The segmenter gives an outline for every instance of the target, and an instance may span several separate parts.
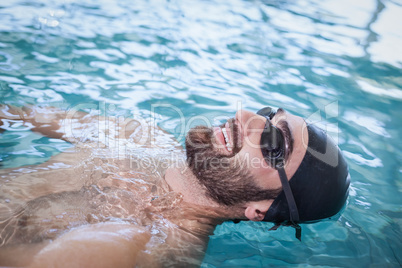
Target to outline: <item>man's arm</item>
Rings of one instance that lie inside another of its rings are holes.
[[[143,120],[139,120],[131,118],[124,118],[111,116],[106,117],[75,110],[74,109],[64,110],[54,107],[43,107],[28,105],[30,106],[19,107],[8,105],[0,104],[0,127],[6,123],[9,123],[15,120],[22,121],[34,131],[40,133],[45,136],[52,138],[62,139],[72,143],[83,142],[92,142],[101,143],[105,145],[110,142],[109,138],[116,139],[124,139],[133,138],[134,142],[147,143],[150,137],[150,131],[148,123]]]
[[[142,251],[150,238],[150,234],[144,228],[130,224],[118,223],[100,223],[96,224],[86,225],[70,231],[51,242],[46,242],[39,244],[20,245],[16,247],[8,247],[0,248],[0,266],[6,266],[43,267],[135,267],[138,253]]]
[[[0,194],[1,198],[10,200],[11,204],[15,206],[22,204],[38,197],[62,191],[67,191],[78,190],[85,184],[85,180],[82,179],[82,175],[85,169],[85,163],[90,157],[92,151],[73,147],[53,156],[47,161],[37,165],[29,165],[4,169],[0,169],[0,184],[3,184],[2,190]],[[9,125],[22,121],[30,129],[48,137],[63,139],[70,142],[73,140],[68,138],[63,131],[63,120],[68,116],[66,111],[52,107],[41,107],[31,106],[19,107],[0,104],[0,128],[7,129]],[[84,117],[86,113],[80,112],[76,112],[75,117]],[[30,187],[25,187],[28,182]]]
[[[0,185],[2,185],[0,196],[3,200],[7,199],[11,202],[6,206],[15,206],[22,205],[38,197],[65,191],[76,191],[82,188],[87,182],[84,174],[88,175],[91,171],[86,167],[86,163],[91,160],[91,152],[88,150],[82,150],[78,148],[69,148],[63,152],[53,156],[47,161],[37,165],[29,165],[4,169],[0,169]]]
[[[35,131],[52,138],[62,138],[63,134],[65,134],[61,131],[61,122],[66,116],[66,111],[61,110],[57,108],[51,107],[43,107],[30,106],[18,107],[11,105],[6,105],[2,104],[0,107],[0,126],[14,121],[22,121],[30,127],[32,131]]]

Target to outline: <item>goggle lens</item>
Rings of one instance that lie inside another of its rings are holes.
[[[266,107],[259,110],[256,114],[263,116],[267,119],[265,124],[264,131],[262,132],[260,144],[262,153],[266,162],[276,169],[278,166],[283,166],[284,162],[285,150],[285,141],[283,135],[279,129],[274,126],[271,122],[272,118],[276,115],[276,111],[270,107]]]
[[[265,107],[263,108],[256,112],[258,113],[256,114],[266,117],[268,117],[271,121],[274,116],[275,116],[276,112],[277,111],[270,107]]]

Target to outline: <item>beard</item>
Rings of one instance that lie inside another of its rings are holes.
[[[256,184],[256,180],[249,171],[247,164],[236,156],[241,149],[241,140],[238,131],[239,131],[234,119],[228,120],[232,134],[233,140],[233,146],[232,153],[228,155],[220,153],[213,146],[214,139],[213,130],[205,126],[198,126],[189,130],[185,140],[186,149],[187,163],[191,171],[202,185],[205,186],[207,195],[212,199],[222,205],[231,206],[252,201],[257,201],[273,199],[280,193],[281,188],[271,190],[263,189]]]

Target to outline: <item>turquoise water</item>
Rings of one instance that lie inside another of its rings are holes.
[[[95,105],[105,113],[127,116],[137,113],[145,115],[156,112],[158,124],[183,143],[183,133],[196,122],[194,115],[205,115],[215,123],[234,114],[239,107],[255,111],[264,105],[280,107],[319,123],[337,140],[348,161],[352,180],[350,197],[344,213],[337,221],[303,225],[302,243],[296,240],[292,229],[286,228],[268,232],[272,224],[244,222],[238,224],[228,223],[218,226],[211,240],[203,263],[203,267],[286,267],[290,266],[349,267],[400,267],[402,262],[401,228],[402,224],[402,144],[399,140],[402,135],[402,5],[400,1],[371,0],[327,1],[302,0],[298,1],[81,1],[69,0],[9,1],[0,2],[0,103],[20,105],[29,103],[73,107]],[[25,126],[14,124],[0,134],[2,168],[40,163],[71,145],[59,140],[46,138],[32,132]]]

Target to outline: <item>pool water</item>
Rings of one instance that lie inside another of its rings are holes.
[[[397,0],[362,0],[222,1],[124,1],[95,0],[91,1],[7,0],[0,2],[0,102],[15,105],[34,104],[64,107],[83,107],[94,105],[105,113],[124,116],[156,114],[157,123],[183,144],[184,134],[189,127],[204,120],[199,115],[205,116],[216,124],[233,115],[240,108],[255,111],[266,105],[283,108],[319,124],[329,132],[344,152],[350,168],[351,180],[350,196],[344,212],[338,220],[303,225],[302,243],[295,239],[291,227],[268,231],[272,223],[243,222],[236,224],[229,222],[217,227],[210,241],[202,267],[291,267],[295,266],[344,267],[399,267],[402,263],[402,144],[399,139],[402,135],[402,3]],[[65,142],[47,138],[32,132],[24,125],[2,125],[4,131],[0,135],[0,158],[2,168],[41,163],[72,145]]]

